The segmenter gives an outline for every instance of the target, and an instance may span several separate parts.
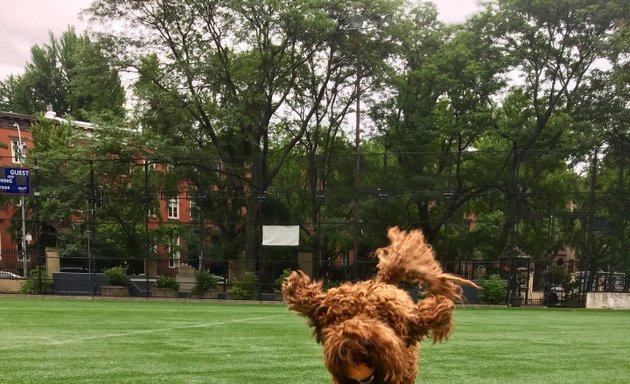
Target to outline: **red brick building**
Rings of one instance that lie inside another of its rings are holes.
[[[21,168],[23,160],[21,156],[26,155],[32,144],[30,128],[34,120],[31,116],[8,112],[0,112],[0,168]],[[4,266],[10,266],[10,271],[23,273],[23,266],[20,256],[22,252],[21,231],[15,229],[21,227],[21,223],[13,221],[20,216],[18,210],[21,202],[20,195],[11,195],[0,192],[4,196],[0,196],[0,270],[5,270]],[[25,231],[27,247],[32,238],[31,234]],[[17,232],[21,234],[19,240],[12,234]]]
[[[0,194],[0,270],[4,270],[23,275],[24,264],[21,258],[22,250],[20,212],[20,195]],[[20,168],[23,160],[20,156],[20,141],[25,149],[22,154],[28,156],[28,151],[33,145],[30,129],[35,120],[32,116],[7,112],[0,112],[0,167]],[[174,198],[159,198],[159,213],[153,211],[149,218],[149,228],[154,229],[161,223],[175,224],[180,223],[186,224],[191,222],[191,203],[183,187],[178,196]],[[170,244],[176,246],[158,245],[155,250],[160,255],[160,261],[148,272],[161,274],[168,273],[169,269],[177,267],[187,261],[180,250],[185,248],[184,238],[170,239]],[[91,137],[97,127],[87,122],[70,122],[73,126],[82,131],[86,137]],[[67,120],[57,117],[54,112],[48,111],[45,116],[49,119],[61,123],[69,123]],[[35,236],[27,232],[25,238],[27,242],[27,249],[32,250],[35,246],[31,242]],[[28,269],[33,268],[37,259],[30,256]],[[30,221],[31,212],[25,212],[26,223]],[[158,165],[154,169],[159,170],[164,166]]]

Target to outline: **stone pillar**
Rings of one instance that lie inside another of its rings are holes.
[[[59,254],[57,248],[50,247],[46,247],[45,251],[46,255],[46,269],[50,276],[56,272],[60,272],[60,259]]]
[[[177,268],[176,280],[180,285],[180,292],[190,293],[195,285],[195,280],[194,276],[195,268],[186,264],[183,264]]]
[[[146,269],[148,269],[144,272],[150,277],[157,277],[158,273],[157,274],[158,268],[158,264],[157,260],[153,259],[148,259],[146,263]]]

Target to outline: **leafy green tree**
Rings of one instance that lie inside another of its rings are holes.
[[[488,3],[487,10],[478,17],[488,21],[486,30],[496,43],[505,47],[504,55],[512,71],[519,76],[523,85],[515,85],[507,92],[501,108],[497,144],[508,155],[503,162],[505,179],[502,189],[507,199],[505,209],[507,214],[503,231],[506,254],[516,252],[515,244],[528,237],[518,233],[519,217],[530,216],[547,205],[535,199],[533,191],[544,186],[539,180],[551,181],[555,177],[555,183],[547,184],[547,188],[557,188],[561,179],[558,173],[568,160],[589,152],[596,140],[597,128],[591,124],[583,124],[577,119],[576,108],[585,99],[585,90],[591,87],[598,72],[594,70],[596,62],[609,56],[611,43],[620,30],[620,24],[616,20],[627,18],[629,9],[619,2],[599,1],[551,1],[519,2],[498,0]],[[554,209],[562,211],[561,204],[567,206],[571,195],[563,195],[564,202],[556,201]],[[573,147],[572,153],[560,153],[559,148]]]
[[[504,69],[501,53],[483,33],[484,23],[472,21],[465,25],[447,26],[438,21],[436,8],[431,4],[426,4],[412,10],[400,26],[402,43],[400,53],[405,69],[391,81],[398,97],[382,104],[380,118],[388,146],[400,164],[403,177],[397,187],[409,191],[404,198],[410,208],[408,218],[401,220],[415,226],[420,226],[430,242],[434,243],[445,222],[458,215],[463,216],[461,208],[472,195],[489,187],[463,172],[470,158],[465,155],[473,146],[476,140],[494,125],[492,97],[500,90],[503,83],[500,75]]]
[[[59,115],[71,117],[78,120],[91,121],[95,115],[107,115],[111,118],[122,118],[125,114],[124,104],[125,94],[118,74],[110,65],[101,51],[101,47],[91,41],[87,34],[77,35],[74,29],[71,27],[59,37],[49,34],[49,43],[41,46],[36,45],[31,48],[31,58],[22,75],[12,76],[0,84],[0,105],[4,109],[20,113],[33,114],[45,112],[49,103]]]
[[[335,57],[326,50],[339,49],[329,43],[334,36],[338,36],[340,25],[346,25],[350,10],[389,13],[398,2],[390,1],[333,4],[308,1],[254,1],[244,0],[233,2],[179,1],[159,1],[102,0],[94,3],[88,12],[97,20],[108,22],[113,19],[126,21],[130,25],[141,25],[137,36],[121,35],[114,38],[121,50],[115,53],[124,67],[137,69],[146,91],[152,92],[149,103],[169,103],[175,107],[167,112],[189,117],[192,124],[176,124],[169,129],[171,142],[182,142],[188,152],[196,147],[208,150],[201,158],[215,158],[220,161],[221,171],[225,177],[221,190],[232,206],[230,212],[248,212],[243,224],[231,227],[232,234],[241,233],[245,236],[245,258],[254,259],[258,245],[257,214],[261,196],[267,191],[284,163],[286,157],[304,136],[307,129],[315,124],[317,114],[321,112],[321,101],[335,79],[330,76],[348,76],[338,69],[326,69],[326,65],[348,66],[354,62],[318,60],[323,57]],[[274,162],[268,160],[273,145],[278,156]],[[199,164],[202,168],[211,165]]]
[[[54,226],[60,235],[61,255],[68,257],[83,258],[86,265],[88,250],[94,258],[134,258],[145,254],[147,241],[154,245],[155,239],[145,239],[144,226],[147,215],[144,197],[149,194],[145,192],[144,165],[140,162],[146,154],[146,148],[135,141],[133,133],[125,129],[108,126],[103,123],[91,126],[91,136],[87,137],[85,132],[71,122],[60,123],[41,117],[31,128],[34,145],[27,158],[28,166],[36,166],[37,190],[39,194],[37,211],[40,220],[46,225]],[[158,196],[156,185],[160,182],[156,171],[151,171],[149,180],[150,196]],[[150,208],[156,210],[157,200],[153,199]]]

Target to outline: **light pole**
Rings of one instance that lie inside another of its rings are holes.
[[[22,234],[21,239],[22,253],[23,271],[23,275],[25,278],[28,277],[28,264],[26,248],[26,228],[25,221],[26,223],[25,210],[25,202],[24,195],[20,195],[21,215],[21,230]],[[22,163],[23,155],[24,145],[22,141],[21,131],[20,127],[18,123],[14,123],[14,125],[17,129],[18,133],[18,145],[16,149],[16,155],[17,159],[20,164]]]
[[[355,85],[356,99],[355,124],[355,171],[354,190],[353,213],[353,223],[354,227],[353,234],[353,251],[354,255],[353,266],[353,279],[357,279],[358,266],[359,240],[360,228],[359,193],[361,185],[361,157],[360,144],[361,122],[361,81],[362,77],[361,66],[361,50],[360,37],[365,19],[361,14],[353,14],[350,18],[350,29],[356,30],[356,52],[357,56],[356,65],[356,81]],[[369,19],[376,22],[380,26],[387,26],[391,20],[390,14],[384,16],[372,15]]]
[[[353,280],[357,280],[358,262],[358,245],[360,217],[358,197],[361,180],[360,155],[361,157],[360,146],[360,126],[361,122],[360,93],[361,78],[360,53],[360,30],[363,25],[364,19],[361,15],[355,14],[350,19],[352,29],[356,30],[356,48],[357,52],[356,69],[356,100],[355,123],[355,171],[354,190],[353,213],[353,266]]]

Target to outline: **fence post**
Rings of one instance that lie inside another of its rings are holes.
[[[97,293],[97,287],[95,271],[96,266],[94,256],[92,250],[93,245],[92,243],[95,238],[95,221],[96,199],[94,165],[94,160],[89,160],[89,178],[88,205],[89,203],[88,216],[87,247],[90,277],[92,285],[92,292],[94,297]]]
[[[41,251],[40,230],[39,207],[39,199],[38,182],[36,174],[37,174],[38,164],[36,158],[34,161],[34,165],[32,168],[32,173],[34,177],[32,178],[33,186],[34,207],[35,217],[35,235],[37,240],[35,254],[38,273],[38,286],[39,294],[42,294],[42,288],[41,263]]]
[[[146,283],[146,297],[150,297],[149,280],[149,269],[150,253],[149,234],[149,223],[150,205],[151,197],[148,190],[148,180],[149,160],[145,158],[144,161],[144,192],[143,196],[144,210],[144,255],[144,264]]]

